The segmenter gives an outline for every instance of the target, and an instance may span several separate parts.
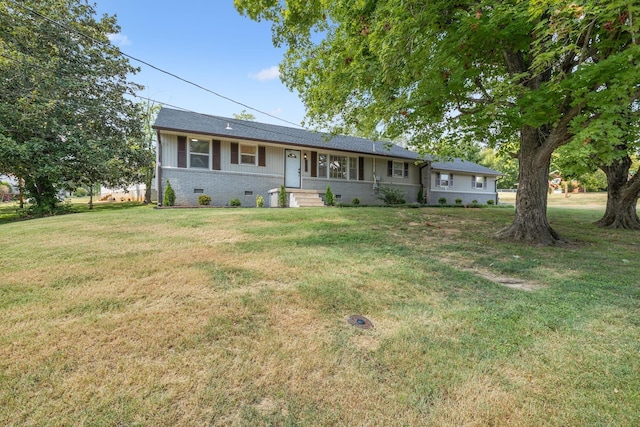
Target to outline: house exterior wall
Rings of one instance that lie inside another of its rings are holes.
[[[215,206],[228,206],[231,199],[238,198],[243,206],[256,206],[256,196],[261,195],[267,204],[270,189],[279,187],[282,182],[282,176],[263,174],[250,174],[238,172],[212,171],[177,168],[163,168],[163,188],[166,187],[167,178],[176,194],[176,206],[197,206],[199,195],[209,195],[212,199],[210,205]]]
[[[212,170],[213,148],[209,143],[209,168],[190,168],[189,142],[191,138],[210,141],[217,138],[187,133],[183,134],[187,139],[186,167],[178,167],[178,135],[162,132],[160,136],[161,144],[161,177],[162,195],[168,179],[176,195],[176,205],[197,205],[199,196],[204,194],[212,197],[211,206],[226,206],[233,197],[240,199],[242,206],[256,206],[256,196],[260,195],[264,198],[266,205],[270,204],[269,190],[280,187],[285,181],[285,149],[301,150],[300,179],[302,189],[315,190],[324,193],[328,185],[338,198],[337,202],[350,203],[356,196],[362,204],[374,205],[383,203],[378,198],[380,186],[396,187],[404,193],[407,202],[416,202],[420,187],[419,168],[410,160],[365,156],[353,153],[279,145],[257,142],[248,142],[232,140],[220,140],[220,170]],[[348,172],[348,179],[312,176],[313,165],[311,164],[313,152],[326,155],[326,161],[332,156],[353,158],[358,166],[358,176],[360,172],[360,158],[362,158],[362,179],[354,178]],[[264,166],[240,164],[232,163],[232,144],[241,144],[264,147]],[[396,173],[402,168],[401,176],[392,174],[388,177],[389,161],[396,162]]]
[[[433,205],[439,204],[439,199],[444,197],[447,201],[446,204],[454,205],[456,199],[461,199],[463,204],[471,204],[474,200],[481,204],[486,204],[488,200],[493,200],[495,204],[497,201],[497,194],[496,177],[492,176],[476,175],[482,177],[486,182],[485,188],[473,188],[473,179],[474,175],[458,172],[442,171],[429,171],[429,178],[427,198],[427,203]],[[442,186],[438,185],[438,173],[446,173],[453,177],[453,186]]]

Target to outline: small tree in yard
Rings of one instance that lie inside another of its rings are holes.
[[[335,206],[335,198],[331,190],[330,186],[328,186],[326,191],[325,194],[325,204],[328,206]]]
[[[280,190],[278,196],[278,203],[279,207],[283,208],[287,206],[287,196],[286,189],[284,185],[281,185]]]
[[[163,205],[166,206],[173,206],[175,203],[175,199],[176,197],[175,192],[171,186],[171,185],[168,179],[166,182],[166,186],[163,199]]]

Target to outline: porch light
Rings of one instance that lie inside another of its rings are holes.
[[[232,127],[231,127],[229,122],[228,121],[226,128],[224,129],[229,130],[233,130]]]

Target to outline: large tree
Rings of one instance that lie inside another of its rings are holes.
[[[595,224],[602,227],[630,229],[640,229],[640,220],[635,209],[640,195],[640,177],[632,167],[633,161],[640,148],[640,138],[637,119],[631,113],[624,116],[620,116],[617,127],[608,127],[599,131],[592,128],[591,137],[583,141],[575,140],[558,150],[556,162],[565,178],[575,178],[582,181],[582,177],[595,170],[600,169],[606,175],[607,203],[604,215]]]
[[[117,166],[131,163],[135,156],[129,141],[142,137],[141,109],[130,99],[140,87],[128,80],[128,76],[137,71],[114,45],[109,44],[107,35],[119,32],[115,17],[107,16],[96,19],[94,7],[85,0],[53,0],[45,2],[30,0],[15,2],[11,0],[0,3],[0,172],[10,173],[24,181],[26,190],[40,213],[47,213],[56,210],[59,190],[83,183],[89,184],[122,180],[128,169]]]
[[[355,126],[372,134],[381,133],[390,138],[409,133],[418,148],[432,149],[443,136],[461,141],[473,139],[495,146],[513,141],[518,136],[519,184],[516,214],[512,224],[499,232],[497,236],[547,245],[563,240],[550,226],[546,217],[548,176],[551,156],[554,150],[576,138],[586,139],[592,126],[615,126],[614,119],[629,107],[638,96],[640,51],[636,40],[640,19],[640,4],[626,0],[530,1],[513,0],[509,1],[343,0],[234,0],[236,9],[254,19],[272,20],[274,44],[288,46],[280,71],[284,82],[302,95],[310,124],[332,125],[336,131]]]

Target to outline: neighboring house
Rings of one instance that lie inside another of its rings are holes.
[[[126,188],[111,188],[103,186],[100,187],[100,192],[98,195],[99,200],[108,201],[134,201],[143,202],[145,197],[146,189],[146,185],[141,183],[137,184],[131,185]],[[152,185],[152,200],[155,199],[155,190]]]
[[[263,196],[266,206],[276,207],[281,185],[285,185],[289,206],[306,206],[323,205],[321,198],[329,185],[338,202],[349,203],[356,197],[362,204],[380,204],[379,191],[382,186],[401,190],[407,202],[416,202],[422,187],[425,202],[437,205],[439,197],[448,197],[448,203],[454,203],[454,198],[461,198],[465,204],[475,200],[483,204],[489,199],[497,201],[496,179],[501,173],[472,163],[456,159],[450,162],[436,162],[393,144],[353,137],[330,135],[318,132],[164,108],[159,113],[154,126],[158,134],[157,165],[158,204],[162,203],[164,191],[168,179],[176,195],[176,205],[198,205],[198,195],[210,195],[212,205],[225,206],[234,198],[238,198],[243,206],[256,206],[256,196]]]

